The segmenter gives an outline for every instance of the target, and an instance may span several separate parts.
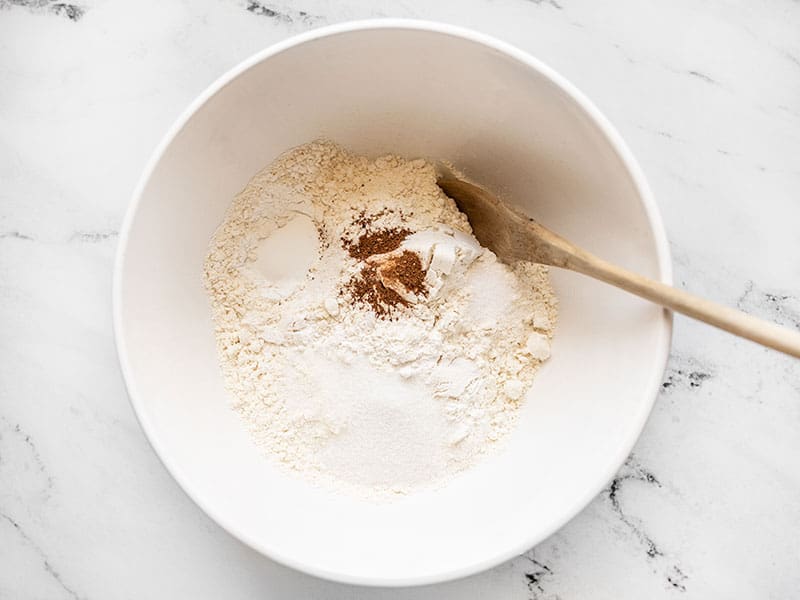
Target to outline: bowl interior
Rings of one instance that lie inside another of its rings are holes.
[[[325,136],[355,151],[373,155],[388,152],[450,160],[476,180],[494,189],[558,232],[602,256],[653,277],[666,278],[667,257],[658,219],[618,150],[584,105],[526,58],[495,43],[445,27],[375,24],[312,34],[252,61],[197,107],[164,148],[144,182],[123,237],[116,283],[116,323],[121,358],[135,409],[156,451],[190,496],[232,534],[279,561],[325,577],[359,583],[404,584],[440,580],[484,569],[527,549],[567,521],[598,492],[629,452],[647,417],[663,369],[669,338],[669,320],[661,309],[584,277],[554,270],[552,278],[561,304],[552,360],[539,373],[507,448],[441,489],[378,505],[315,488],[286,475],[259,454],[228,404],[217,361],[209,309],[201,274],[208,242],[233,197],[255,173],[285,149]]]

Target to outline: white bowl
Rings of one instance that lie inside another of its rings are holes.
[[[618,134],[592,104],[568,82],[533,57],[485,35],[442,24],[387,20],[343,24],[310,32],[268,48],[227,73],[190,106],[165,137],[145,171],[122,229],[114,283],[114,322],[120,360],[133,406],[156,453],[189,496],[228,532],[274,560],[318,576],[350,583],[397,586],[429,583],[460,577],[497,565],[541,542],[581,510],[606,484],[628,455],[650,412],[668,354],[672,321],[662,309],[584,277],[554,270],[552,278],[561,306],[551,361],[539,373],[506,450],[490,458],[440,490],[415,494],[389,504],[374,504],[313,487],[286,474],[260,455],[229,405],[217,361],[209,305],[200,275],[208,243],[233,197],[256,172],[288,148],[325,136],[357,152],[375,155],[388,152],[452,160],[457,167],[576,242],[606,258],[668,283],[670,279],[669,254],[660,218],[639,167]]]

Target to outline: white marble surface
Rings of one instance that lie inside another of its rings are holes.
[[[603,4],[584,0],[349,1],[304,0],[78,1],[73,5],[41,0],[0,0],[0,598],[42,599],[189,598],[533,598],[793,598],[800,587],[800,362],[677,317],[672,357],[658,404],[630,460],[607,490],[565,528],[527,554],[486,573],[449,584],[409,590],[375,590],[330,584],[273,564],[229,537],[184,496],[150,449],[129,407],[114,352],[110,313],[110,279],[117,232],[134,185],[151,150],[180,111],[219,74],[262,47],[310,27],[356,18],[394,16],[443,20],[479,29],[518,45],[551,64],[584,90],[612,119],[642,162],[663,213],[674,256],[676,284],[800,330],[800,4],[795,0],[621,1]]]

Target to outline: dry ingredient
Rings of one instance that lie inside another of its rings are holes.
[[[319,141],[292,149],[256,175],[236,198],[211,242],[204,273],[211,304],[222,370],[235,407],[258,445],[273,458],[310,479],[368,494],[408,493],[446,480],[494,449],[514,425],[519,407],[540,363],[548,358],[557,307],[545,267],[524,262],[508,268],[475,241],[466,218],[438,188],[432,164],[388,155],[374,160],[349,153],[331,142]]]

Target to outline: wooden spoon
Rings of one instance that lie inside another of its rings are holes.
[[[505,204],[484,189],[459,179],[448,173],[439,177],[437,182],[439,186],[468,218],[475,236],[480,243],[494,252],[501,261],[509,264],[522,260],[568,269],[608,283],[668,308],[800,359],[800,333],[767,322],[726,306],[715,303],[634,273],[596,257]]]

